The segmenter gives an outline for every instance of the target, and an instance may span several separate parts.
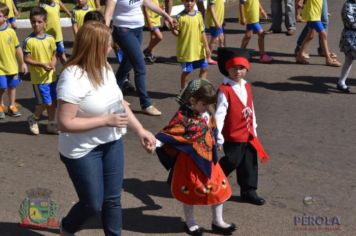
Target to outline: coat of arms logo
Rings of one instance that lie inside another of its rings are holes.
[[[47,189],[41,188],[37,188],[35,189],[31,189],[26,191],[27,197],[25,198],[20,206],[19,212],[20,214],[21,220],[20,227],[43,229],[58,228],[58,223],[56,215],[57,215],[58,204],[49,198],[53,191]]]

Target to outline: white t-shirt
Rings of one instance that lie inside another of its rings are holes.
[[[144,16],[142,10],[142,8],[143,0],[114,0],[116,3],[115,9],[113,15],[113,25],[119,27],[123,27],[132,29],[142,27],[144,26]]]
[[[66,102],[79,105],[77,116],[80,117],[87,117],[100,116],[105,114],[125,112],[122,106],[123,97],[122,93],[117,84],[115,76],[111,69],[103,73],[104,79],[102,85],[97,88],[94,87],[89,80],[85,71],[82,75],[82,70],[77,66],[69,66],[62,72],[58,81],[57,90],[57,98]],[[121,129],[110,127],[100,127],[91,130],[77,133],[69,133],[61,132],[59,135],[59,145],[58,143],[59,152],[64,156],[68,158],[75,159],[83,157],[96,147],[101,144],[107,143],[121,138]]]

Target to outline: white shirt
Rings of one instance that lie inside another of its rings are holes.
[[[143,0],[114,0],[116,3],[115,9],[113,15],[113,25],[119,27],[129,28],[132,29],[136,28],[143,27],[145,23],[144,20],[144,16],[142,10],[142,8]]]
[[[226,97],[223,92],[219,91],[218,94],[217,103],[217,107],[215,115],[217,126],[218,132],[217,143],[221,146],[224,142],[224,138],[222,134],[222,131],[224,124],[225,119],[229,105]],[[247,82],[243,79],[240,80],[240,83],[237,82],[228,78],[229,77],[224,77],[224,79],[223,83],[225,84],[229,84],[232,88],[234,92],[245,107],[247,104],[248,94],[245,86]],[[254,131],[257,137],[257,134],[256,130],[257,126],[253,103],[252,102],[253,119],[253,123]]]
[[[62,72],[58,81],[57,90],[57,98],[66,102],[79,105],[77,117],[85,117],[100,116],[105,114],[116,113],[123,109],[122,105],[123,97],[122,93],[117,84],[115,76],[111,69],[102,74],[104,74],[103,84],[97,88],[94,87],[89,80],[85,71],[82,75],[82,70],[77,66],[69,66]],[[90,130],[77,133],[69,133],[61,132],[59,135],[59,145],[58,143],[59,152],[65,157],[73,159],[83,157],[96,147],[101,144],[107,143],[121,138],[120,129],[112,127],[100,127]]]

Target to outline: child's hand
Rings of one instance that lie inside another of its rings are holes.
[[[262,9],[261,10],[261,15],[264,19],[268,19],[268,16],[266,12]]]
[[[154,135],[150,132],[144,129],[142,129],[138,134],[139,137],[142,145],[148,153],[153,153],[155,151],[156,145],[156,139]]]
[[[43,68],[47,71],[49,71],[53,70],[53,68],[51,64],[49,63],[47,64],[43,64]]]
[[[244,26],[245,24],[246,26],[246,18],[241,18],[240,20],[240,24]]]
[[[211,57],[211,52],[209,48],[206,48],[206,57],[209,58]]]
[[[28,73],[28,68],[26,64],[27,63],[22,63],[20,67],[20,71],[25,74]]]

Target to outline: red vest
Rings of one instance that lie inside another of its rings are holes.
[[[256,137],[253,126],[253,101],[251,88],[250,84],[246,83],[245,87],[247,91],[247,104],[246,106],[242,103],[229,84],[224,84],[220,85],[219,90],[224,93],[229,105],[225,119],[223,128],[222,133],[226,141],[237,142],[249,142],[256,150],[260,159],[264,162],[268,160],[269,158],[258,138]]]
[[[223,92],[229,104],[223,127],[222,133],[225,140],[233,142],[247,142],[252,139],[255,135],[253,125],[253,99],[252,97],[251,86],[246,82],[245,87],[247,91],[247,102],[246,106],[242,103],[232,88],[229,84],[222,84],[219,88],[220,91]]]

